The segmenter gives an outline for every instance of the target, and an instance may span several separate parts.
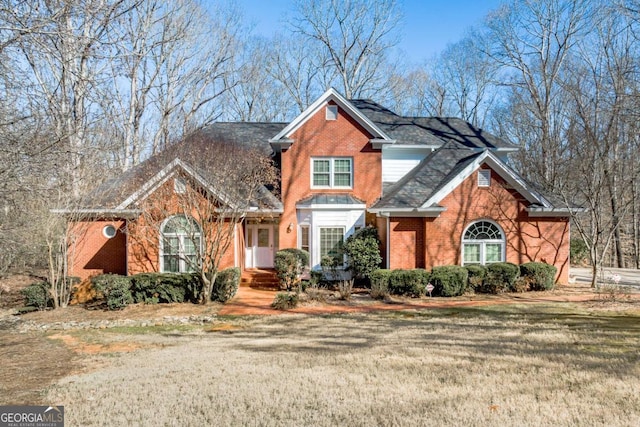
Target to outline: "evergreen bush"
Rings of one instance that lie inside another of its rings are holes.
[[[389,284],[388,288],[390,293],[396,295],[402,295],[414,297],[419,297],[425,294],[425,289],[428,282],[428,274],[425,270],[417,269],[397,269],[392,271],[389,280]]]
[[[484,279],[486,275],[486,269],[483,265],[476,264],[464,266],[468,273],[467,290],[475,292],[481,290],[482,284]]]
[[[241,277],[241,270],[237,267],[231,267],[219,272],[213,287],[212,296],[212,300],[218,302],[225,303],[233,297],[237,292]]]
[[[294,292],[280,292],[276,294],[276,295],[271,305],[274,308],[280,310],[286,310],[294,308],[298,305],[299,299],[299,294]]]
[[[49,307],[53,307],[53,300],[50,291],[50,284],[44,281],[30,284],[25,288],[20,291],[23,296],[25,301],[25,306],[30,307],[34,307],[40,310],[44,310]]]
[[[435,295],[447,297],[460,296],[466,292],[468,280],[468,271],[465,267],[454,265],[450,265],[448,266],[439,266],[433,267],[430,278],[430,282],[434,287],[434,291]]]
[[[352,272],[355,277],[361,279],[370,279],[371,274],[379,267],[382,261],[379,247],[380,243],[376,227],[365,227],[358,230],[353,234],[347,238],[343,246],[343,250],[347,257],[347,270]]]
[[[92,284],[95,290],[105,298],[107,306],[110,310],[116,310],[124,308],[129,304],[133,303],[133,297],[131,291],[131,279],[130,277],[113,274],[104,274],[102,275],[96,276],[91,279]]]
[[[386,298],[389,294],[389,280],[391,275],[391,271],[386,269],[377,269],[372,272],[370,276],[371,286],[370,296],[375,299],[382,299]]]
[[[530,290],[535,291],[551,290],[554,287],[555,277],[557,270],[555,266],[540,262],[531,262],[520,265],[520,274],[522,277],[527,279]]]
[[[519,276],[519,267],[513,263],[503,262],[489,264],[486,268],[487,270],[486,275],[481,288],[481,292],[495,294],[511,291],[515,291],[515,285],[516,281]]]

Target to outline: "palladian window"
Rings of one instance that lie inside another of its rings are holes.
[[[505,261],[505,241],[504,234],[498,225],[490,221],[483,220],[472,223],[466,230],[463,236],[462,244],[463,250],[463,265],[474,264],[486,264]]]
[[[196,270],[200,259],[201,245],[201,234],[200,227],[194,219],[181,215],[176,215],[166,220],[161,229],[160,268],[162,272],[192,272]]]

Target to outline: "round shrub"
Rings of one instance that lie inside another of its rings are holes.
[[[390,275],[388,288],[390,293],[396,295],[402,295],[414,297],[419,297],[425,294],[425,288],[428,281],[428,273],[424,270],[419,269],[409,270],[398,269],[392,271]]]
[[[519,267],[513,263],[502,262],[489,264],[486,268],[487,272],[481,288],[481,292],[495,294],[511,291],[515,291],[515,284],[519,274]]]
[[[520,265],[520,275],[527,280],[531,291],[538,291],[549,290],[553,288],[555,280],[555,276],[557,272],[557,268],[555,266],[540,262],[531,262]]]
[[[291,290],[298,280],[300,276],[304,271],[309,262],[309,255],[306,251],[294,248],[288,248],[277,251],[274,260],[274,266],[276,273],[281,285],[287,290]]]
[[[459,296],[465,293],[467,287],[468,273],[467,269],[461,266],[452,265],[450,266],[439,266],[433,267],[430,278],[430,282],[434,287],[434,294],[446,297]]]
[[[298,305],[299,297],[298,293],[292,292],[280,292],[276,294],[276,295],[271,305],[274,308],[280,310],[285,310],[294,308]]]
[[[26,306],[30,307],[34,307],[39,310],[43,310],[49,307],[53,307],[53,300],[50,293],[50,284],[47,282],[36,282],[21,290]]]

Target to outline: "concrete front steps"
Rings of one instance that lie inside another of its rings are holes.
[[[274,269],[247,269],[242,272],[240,284],[241,287],[249,287],[258,289],[279,290],[279,281]]]

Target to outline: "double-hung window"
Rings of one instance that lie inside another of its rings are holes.
[[[352,158],[346,158],[340,157],[338,158],[316,158],[312,159],[312,187],[317,188],[353,188],[353,162]]]
[[[191,272],[196,270],[200,259],[201,245],[201,234],[199,225],[191,218],[181,215],[177,215],[168,219],[162,227],[161,232],[162,245],[161,246],[161,272]]]

